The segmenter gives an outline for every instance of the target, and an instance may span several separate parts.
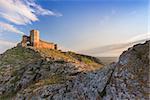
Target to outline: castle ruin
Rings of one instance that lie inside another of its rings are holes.
[[[47,42],[40,40],[40,34],[38,30],[31,30],[30,32],[30,36],[23,35],[22,39],[21,44],[22,47],[31,46],[37,48],[42,48],[53,49],[57,50],[57,44]]]

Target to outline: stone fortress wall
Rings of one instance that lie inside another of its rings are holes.
[[[31,30],[30,32],[30,36],[23,35],[22,39],[21,44],[22,47],[31,46],[35,47],[36,48],[42,48],[53,49],[57,50],[57,44],[51,43],[41,40],[40,39],[40,34],[38,30]]]

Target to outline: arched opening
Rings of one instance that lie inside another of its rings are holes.
[[[27,46],[31,46],[31,43],[28,41],[26,42]]]

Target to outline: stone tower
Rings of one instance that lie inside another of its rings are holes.
[[[34,47],[38,48],[40,39],[39,38],[39,31],[37,30],[31,30],[30,33],[30,37],[31,45]]]

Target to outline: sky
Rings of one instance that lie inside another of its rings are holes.
[[[22,35],[29,35],[30,30],[35,29],[40,30],[40,39],[47,41],[57,43],[60,49],[67,50],[71,50],[80,53],[96,56],[119,56],[121,53],[123,51],[134,44],[143,42],[146,40],[150,39],[150,30],[149,23],[150,15],[149,17],[150,11],[150,4],[149,0],[0,0],[0,53],[2,53],[6,50],[14,46],[21,41]]]

